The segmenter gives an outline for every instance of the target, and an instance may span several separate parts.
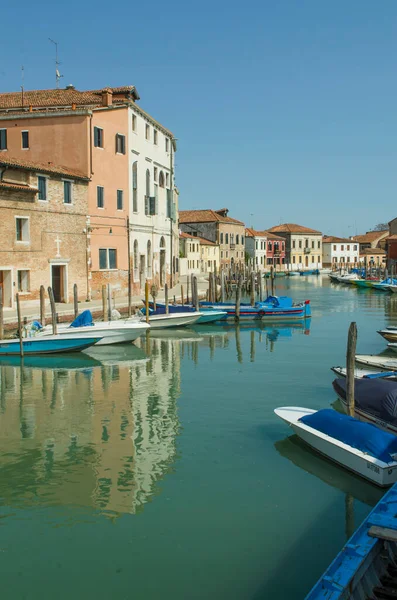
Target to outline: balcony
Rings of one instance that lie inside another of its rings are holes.
[[[310,254],[311,250],[311,248],[309,247],[305,247],[304,250],[304,254]]]
[[[230,243],[230,250],[235,250],[236,248],[236,244],[234,243]]]

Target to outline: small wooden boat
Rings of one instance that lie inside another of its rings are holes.
[[[105,345],[126,343],[130,343],[134,341],[148,329],[149,325],[143,321],[135,320],[118,320],[99,322],[93,322],[91,311],[85,310],[70,324],[57,324],[58,335],[81,337],[87,336],[87,332],[91,336],[97,336],[101,338],[97,345]],[[47,326],[36,335],[41,336],[47,336],[52,334],[52,326]]]
[[[397,496],[397,490],[395,486],[386,493],[349,540],[336,557],[323,575],[308,594],[305,600],[344,600],[391,599],[396,597],[396,593],[397,533],[397,518],[396,514]]]
[[[380,378],[397,380],[397,372],[393,371],[375,371],[372,369],[355,368],[354,373],[355,379],[375,379]],[[339,377],[346,377],[346,373],[347,371],[345,367],[335,366],[337,367],[331,367],[331,370]]]
[[[84,337],[56,335],[40,336],[24,339],[23,344],[24,356],[45,354],[66,353],[81,351],[97,343],[101,340],[100,336],[95,337],[93,333]],[[20,355],[20,343],[19,339],[0,340],[0,356]]]
[[[303,270],[299,272],[301,276],[312,275],[320,275],[320,270],[318,269],[306,269],[308,270]]]
[[[357,363],[376,368],[380,370],[387,371],[397,371],[397,359],[386,356],[372,355],[356,355],[355,359]]]
[[[314,410],[298,407],[282,407],[274,410],[275,414],[290,425],[299,438],[321,454],[349,470],[382,487],[390,486],[397,481],[397,437],[380,429],[372,424],[362,422],[354,418],[337,412],[332,409]]]
[[[356,379],[354,384],[355,396],[355,402],[354,409],[356,418],[374,424],[383,430],[397,434],[397,382],[389,379],[373,378]],[[345,411],[347,412],[346,385],[346,378],[338,378],[333,381],[332,385]]]
[[[387,328],[380,330],[377,331],[378,335],[379,334],[385,339],[390,342],[397,342],[397,328],[393,327],[387,327]]]
[[[208,308],[200,307],[200,318],[196,321],[196,325],[212,323],[223,320],[227,319],[227,312],[210,307]],[[169,304],[169,313],[178,313],[195,312],[195,308],[191,305],[179,305]],[[166,314],[166,308],[165,304],[161,303],[156,303],[156,314]],[[154,303],[149,301],[149,308],[154,311]]]

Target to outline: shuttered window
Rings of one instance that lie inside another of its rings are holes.
[[[47,199],[47,181],[46,177],[40,176],[38,176],[38,188],[39,192],[38,197],[39,200],[46,201]]]
[[[7,148],[7,129],[0,129],[0,150],[6,150]]]

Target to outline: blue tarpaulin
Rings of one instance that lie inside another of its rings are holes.
[[[70,325],[70,327],[77,327],[90,326],[94,325],[92,317],[90,310],[85,310],[79,315],[77,317]]]
[[[323,409],[314,413],[301,417],[299,421],[323,433],[348,445],[372,456],[386,463],[393,461],[391,454],[397,453],[397,437],[380,429],[374,425],[360,421],[347,415],[339,413],[332,409]]]

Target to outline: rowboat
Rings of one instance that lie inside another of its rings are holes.
[[[93,322],[91,311],[85,310],[70,324],[58,324],[57,329],[58,335],[67,336],[83,337],[87,335],[100,337],[99,345],[104,345],[126,343],[130,343],[134,341],[148,329],[149,325],[143,321],[135,320],[119,320],[99,322]],[[46,336],[51,335],[52,330],[52,326],[46,326],[36,335],[41,336]]]
[[[395,327],[388,327],[382,330],[378,330],[377,333],[378,333],[389,342],[397,342],[397,328]]]
[[[395,583],[397,552],[397,518],[396,514],[397,494],[396,486],[392,487],[382,498],[341,550],[323,575],[308,594],[305,600],[355,600],[395,598]]]
[[[355,379],[374,379],[378,378],[391,379],[397,379],[397,372],[393,371],[375,371],[372,369],[354,368],[354,375]],[[331,367],[331,370],[339,377],[346,377],[347,368],[343,367]]]
[[[357,363],[376,368],[380,370],[387,371],[397,371],[397,359],[386,356],[372,355],[356,355],[355,360]]]
[[[389,348],[395,352],[397,352],[397,343],[393,342],[387,344],[388,348]]]
[[[263,302],[256,302],[254,306],[244,303],[240,303],[240,319],[245,320],[281,320],[298,318],[303,319],[311,316],[310,304],[310,300],[298,303],[293,303],[292,299],[288,297],[282,297],[270,296]],[[236,319],[236,305],[233,303],[215,303],[203,302],[199,306],[216,308],[227,312],[227,319]]]
[[[397,434],[397,382],[385,379],[367,379],[354,380],[355,398],[354,409],[356,418],[374,424],[383,430]],[[342,378],[338,378],[333,381],[333,387],[345,411],[347,412],[346,383],[346,379]]]
[[[196,325],[206,324],[223,320],[227,319],[227,312],[211,308],[200,307],[200,316],[196,322]],[[179,305],[169,304],[168,309],[169,313],[176,313],[195,312],[195,308],[191,305]],[[165,304],[161,303],[156,303],[156,314],[166,314],[166,308]],[[149,301],[149,308],[154,311],[154,303]]]
[[[397,437],[380,429],[372,424],[362,422],[352,417],[337,412],[332,409],[323,409],[318,411],[299,407],[282,407],[274,410],[275,414],[285,421],[302,440],[319,453],[349,470],[382,487],[390,486],[397,481]]]
[[[23,339],[23,347],[24,355],[33,355],[46,354],[65,353],[81,351],[97,343],[101,340],[101,336],[96,336],[92,333],[83,337],[56,335],[40,336]],[[20,355],[20,343],[19,339],[0,340],[0,356]]]

